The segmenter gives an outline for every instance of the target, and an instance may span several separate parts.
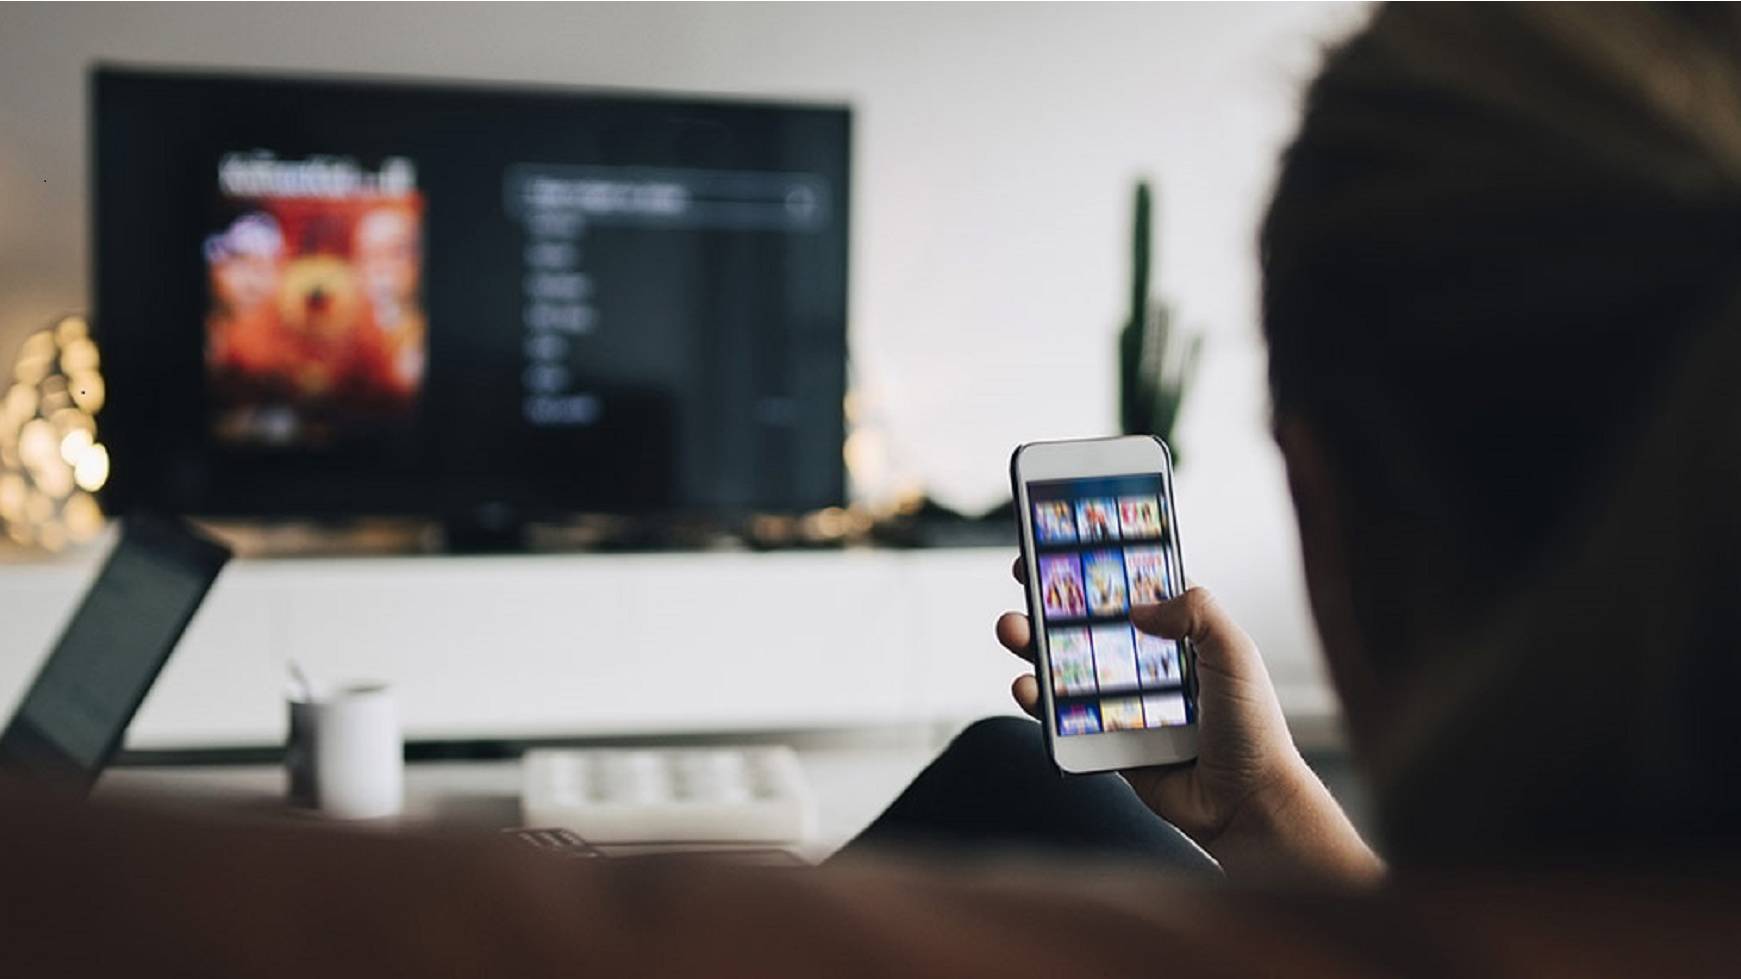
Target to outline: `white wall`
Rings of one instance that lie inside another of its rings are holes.
[[[1203,375],[1183,421],[1180,507],[1192,576],[1218,589],[1290,679],[1316,672],[1280,464],[1266,434],[1252,233],[1303,82],[1320,45],[1359,19],[1353,5],[999,5],[327,5],[0,5],[0,359],[8,358],[24,332],[85,301],[83,72],[91,61],[367,72],[847,99],[857,108],[852,333],[857,372],[898,450],[901,471],[961,508],[987,508],[1006,492],[1006,458],[1012,444],[1037,437],[1102,433],[1114,427],[1113,340],[1127,275],[1124,262],[1129,185],[1141,173],[1160,180],[1162,291],[1209,339]]]

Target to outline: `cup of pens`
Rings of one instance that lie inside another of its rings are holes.
[[[340,819],[378,819],[399,814],[403,799],[403,750],[396,703],[390,686],[380,683],[352,683],[330,688],[317,688],[293,663],[288,701],[288,729],[285,757],[289,802]]]

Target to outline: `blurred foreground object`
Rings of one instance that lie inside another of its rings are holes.
[[[1196,371],[1203,338],[1195,334],[1176,344],[1170,307],[1162,300],[1150,299],[1150,277],[1152,262],[1151,193],[1148,182],[1142,180],[1136,188],[1132,246],[1132,285],[1128,315],[1119,337],[1119,418],[1124,434],[1153,434],[1164,440],[1173,451],[1176,463],[1178,452],[1173,433],[1180,409]]]
[[[102,409],[105,394],[98,349],[82,316],[68,315],[51,327],[29,335],[20,347],[0,409],[0,526],[15,543],[55,551],[95,536],[103,527],[103,513],[94,495],[109,478],[109,459],[106,447],[97,440],[96,414]]]

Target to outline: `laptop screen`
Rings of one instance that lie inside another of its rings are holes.
[[[119,747],[126,728],[229,555],[228,550],[176,522],[146,517],[129,517],[124,523],[122,536],[22,700],[0,743],[0,760],[35,771],[94,778]]]

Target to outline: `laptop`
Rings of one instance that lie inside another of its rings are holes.
[[[120,538],[0,736],[0,770],[88,790],[121,747],[125,731],[229,556],[229,548],[210,540],[179,519],[137,514],[123,519]]]

